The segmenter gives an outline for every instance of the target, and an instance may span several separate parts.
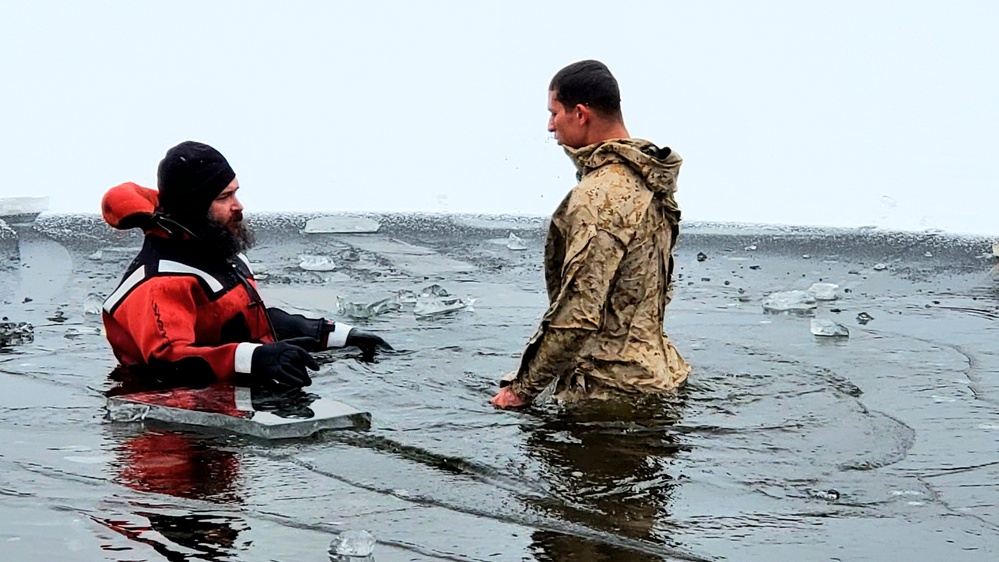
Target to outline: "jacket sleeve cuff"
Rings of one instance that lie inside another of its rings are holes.
[[[234,355],[234,373],[247,374],[251,373],[253,352],[262,344],[244,342],[237,345]]]
[[[347,337],[350,331],[354,327],[343,323],[338,322],[334,324],[333,329],[327,334],[327,338],[325,344],[325,348],[337,348],[345,346]]]

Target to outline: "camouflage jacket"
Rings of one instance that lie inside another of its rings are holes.
[[[660,149],[645,140],[621,139],[602,142],[578,149],[565,149],[578,169],[579,184],[568,194],[552,217],[545,249],[545,272],[550,305],[524,353],[518,370],[503,382],[524,399],[532,399],[553,382],[555,396],[565,399],[599,396],[615,392],[635,393],[667,391],[685,382],[690,369],[663,332],[664,314],[672,292],[673,249],[677,238],[680,212],[674,196],[681,158],[668,148]]]

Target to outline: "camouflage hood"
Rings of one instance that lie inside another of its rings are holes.
[[[577,181],[597,168],[613,163],[622,163],[627,165],[643,178],[645,184],[674,216],[674,221],[679,221],[680,210],[675,198],[678,173],[683,160],[668,147],[660,148],[646,140],[629,138],[604,141],[577,149],[565,147],[565,151],[577,168]]]

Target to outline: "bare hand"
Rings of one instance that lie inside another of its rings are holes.
[[[518,408],[527,406],[529,403],[516,394],[509,386],[505,386],[489,401],[494,406],[503,409]]]

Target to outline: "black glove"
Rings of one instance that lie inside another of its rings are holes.
[[[318,370],[319,366],[315,359],[303,348],[313,339],[306,337],[301,337],[262,345],[253,350],[251,361],[251,377],[257,382],[266,383],[272,380],[288,385],[300,387],[311,385],[311,378],[308,374],[306,368]]]
[[[345,347],[352,346],[358,347],[362,352],[362,359],[365,361],[372,361],[374,357],[376,350],[391,350],[393,349],[384,339],[379,336],[359,330],[356,328],[351,328],[346,338]]]
[[[330,323],[324,325],[324,335],[322,339],[329,348],[356,347],[362,351],[362,360],[371,362],[377,349],[389,350],[393,348],[379,336],[365,332],[344,323]]]
[[[293,338],[310,338],[311,341],[299,345],[309,351],[321,351],[325,343],[324,332],[323,330],[327,323],[324,319],[309,319],[302,315],[289,313],[277,308],[268,308],[267,313],[273,327],[278,340],[287,340]]]

